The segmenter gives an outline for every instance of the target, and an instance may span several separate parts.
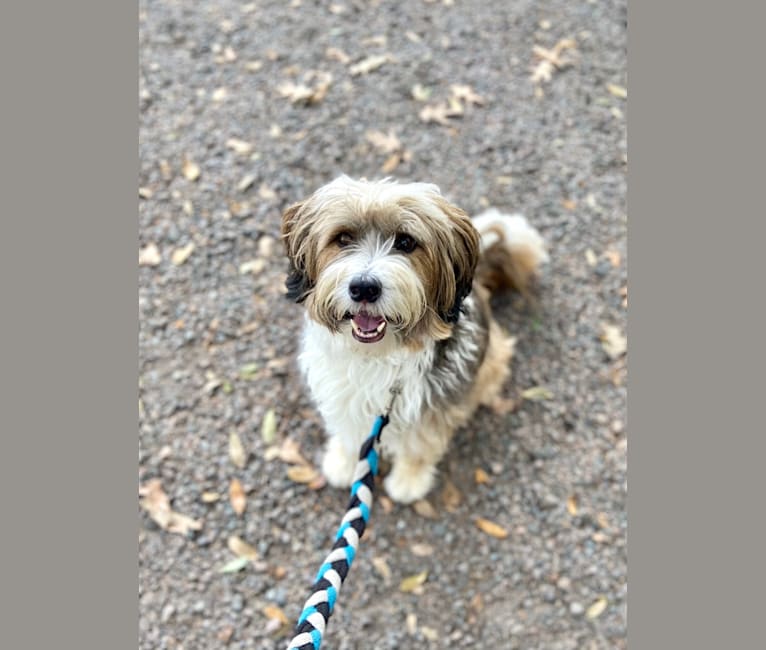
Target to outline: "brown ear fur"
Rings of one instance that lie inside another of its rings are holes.
[[[299,202],[287,208],[283,213],[281,231],[282,238],[290,265],[286,282],[287,298],[302,303],[313,288],[307,272],[305,255],[301,244],[306,234],[299,226],[300,212],[304,206],[304,202]]]

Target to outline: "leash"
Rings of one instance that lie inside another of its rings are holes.
[[[328,619],[332,614],[338,593],[347,575],[356,553],[359,541],[368,523],[373,500],[374,480],[378,473],[378,455],[375,446],[379,441],[383,429],[388,423],[394,400],[401,390],[396,384],[391,390],[391,398],[384,414],[377,417],[369,435],[361,447],[352,485],[349,504],[335,537],[335,542],[330,553],[323,561],[309,597],[306,601],[295,629],[295,635],[286,650],[319,650]]]

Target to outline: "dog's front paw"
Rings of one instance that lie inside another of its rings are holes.
[[[357,461],[356,457],[348,453],[341,443],[335,438],[330,438],[327,444],[322,463],[322,471],[329,484],[337,488],[349,487],[352,483]]]
[[[435,467],[421,462],[400,462],[394,462],[394,467],[384,482],[385,489],[389,496],[395,501],[406,504],[422,499],[429,492],[433,485],[435,476]]]

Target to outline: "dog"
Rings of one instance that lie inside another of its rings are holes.
[[[541,236],[521,215],[506,215],[492,208],[473,219],[449,202],[434,184],[355,180],[344,175],[317,190],[312,196],[287,208],[282,215],[282,235],[288,259],[287,297],[306,306],[299,365],[328,433],[321,471],[333,487],[351,486],[360,448],[376,416],[384,412],[394,389],[399,388],[381,443],[381,451],[393,464],[384,484],[387,494],[398,503],[410,503],[423,498],[435,484],[436,468],[457,428],[465,424],[480,404],[491,405],[508,377],[515,340],[502,330],[491,314],[490,294],[506,287],[528,295],[541,265],[549,259]]]

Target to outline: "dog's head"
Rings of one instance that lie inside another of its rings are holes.
[[[289,298],[305,303],[310,317],[335,332],[340,332],[362,343],[373,344],[390,335],[405,345],[419,345],[426,337],[437,340],[447,338],[459,316],[461,304],[470,291],[479,252],[479,236],[465,212],[445,200],[436,186],[422,183],[400,184],[390,180],[371,182],[342,176],[315,192],[311,197],[288,208],[283,215],[282,232],[290,265],[287,285]]]

